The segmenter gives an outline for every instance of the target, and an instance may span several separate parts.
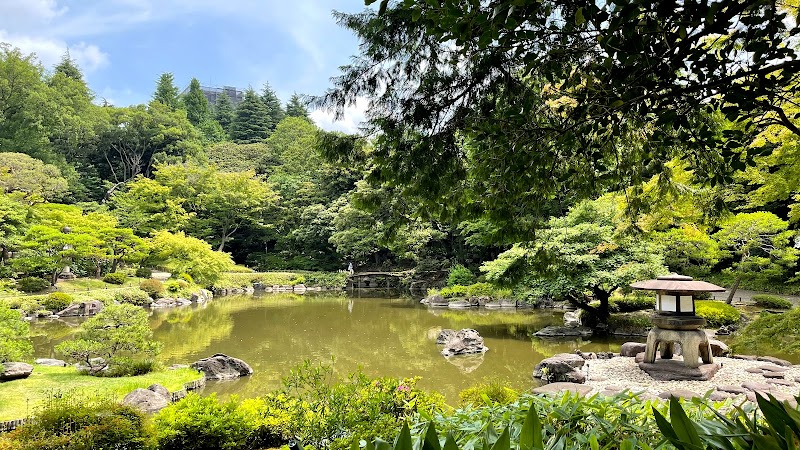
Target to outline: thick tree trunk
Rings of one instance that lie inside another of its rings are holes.
[[[224,234],[221,239],[220,245],[218,247],[217,251],[222,252],[224,248],[226,241],[226,237]]]
[[[732,304],[735,292],[736,292],[740,284],[742,277],[740,274],[736,279],[733,286],[731,288],[727,298],[726,301],[727,304]]]

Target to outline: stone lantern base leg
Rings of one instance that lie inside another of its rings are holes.
[[[654,363],[656,358],[656,353],[661,345],[661,355],[663,359],[671,359],[674,352],[674,343],[680,343],[684,360],[684,366],[692,368],[696,368],[700,366],[699,359],[702,359],[702,363],[707,364],[713,363],[713,360],[707,336],[705,332],[701,330],[668,330],[655,327],[648,334],[644,363]]]

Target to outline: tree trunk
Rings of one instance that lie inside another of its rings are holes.
[[[61,273],[63,269],[53,270],[51,277],[51,286],[56,286],[57,281],[58,279],[58,277]]]
[[[600,323],[606,323],[610,317],[609,304],[609,300],[612,290],[608,292],[604,290],[597,288],[593,288],[593,292],[596,300],[597,300],[601,303],[597,309],[598,319]]]
[[[222,252],[224,248],[226,241],[226,236],[223,234],[221,238],[221,241],[217,251]]]
[[[112,263],[112,266],[110,272],[114,273],[115,272],[117,271],[119,264],[119,258],[115,258]]]
[[[732,304],[735,292],[736,292],[740,284],[742,277],[740,274],[736,279],[733,286],[731,288],[727,298],[726,301],[727,304]]]

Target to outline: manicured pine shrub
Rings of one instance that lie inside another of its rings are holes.
[[[756,305],[768,309],[791,309],[794,305],[789,301],[782,297],[774,295],[764,294],[759,294],[757,295],[753,295],[752,299]]]
[[[67,293],[59,292],[54,292],[49,294],[42,303],[42,307],[48,310],[53,312],[57,312],[61,311],[73,303],[73,297]]]
[[[41,278],[35,277],[27,277],[21,279],[17,281],[16,285],[16,289],[26,293],[40,292],[51,286],[50,282]]]

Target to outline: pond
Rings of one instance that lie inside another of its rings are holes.
[[[243,359],[253,367],[255,375],[230,382],[209,383],[203,393],[216,392],[223,397],[233,394],[248,397],[258,395],[280,386],[280,378],[305,360],[329,362],[333,356],[335,373],[344,376],[360,368],[368,376],[421,377],[418,386],[443,393],[451,404],[457,402],[459,391],[483,381],[497,380],[519,389],[529,389],[537,384],[531,377],[533,366],[544,358],[560,352],[573,352],[577,349],[587,352],[616,351],[625,339],[579,339],[563,341],[542,340],[533,336],[536,331],[548,325],[562,323],[562,312],[549,310],[463,310],[431,309],[410,298],[354,298],[335,294],[321,295],[267,294],[259,296],[235,296],[219,298],[205,305],[152,311],[151,322],[155,337],[165,345],[160,358],[167,364],[188,363],[216,353],[223,353]],[[486,355],[444,358],[434,340],[442,328],[474,328],[482,335],[489,350]],[[78,325],[78,321],[58,320],[36,324],[33,328],[36,357],[53,357],[53,346],[70,335]]]

